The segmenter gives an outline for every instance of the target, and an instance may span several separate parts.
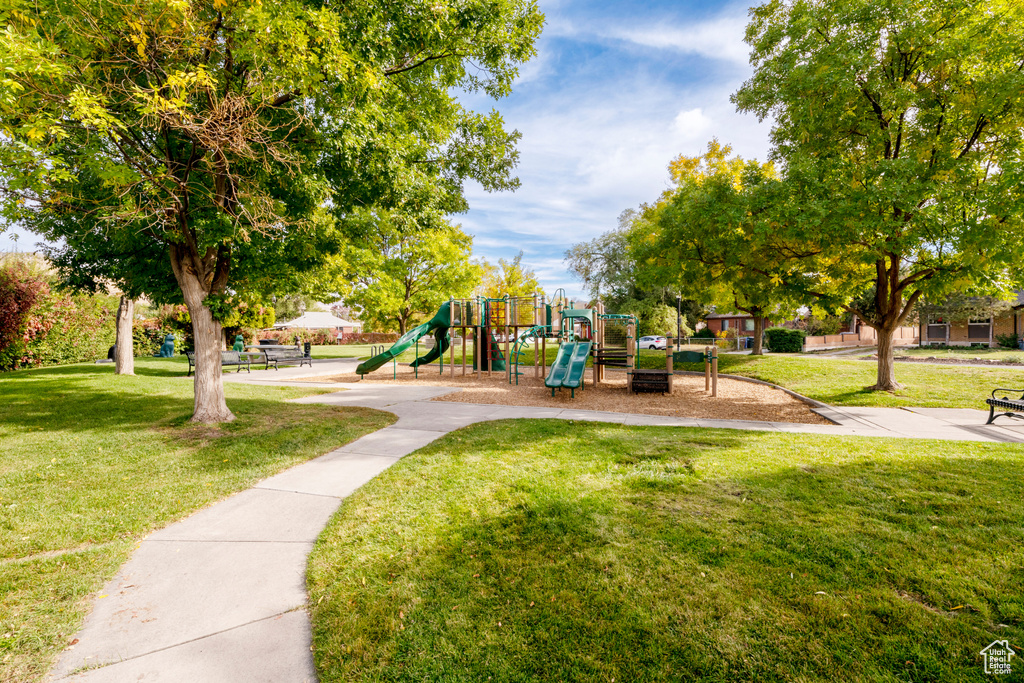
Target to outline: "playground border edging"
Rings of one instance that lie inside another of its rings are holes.
[[[808,397],[786,388],[769,382],[748,377],[730,374],[719,373],[718,377],[767,386],[775,389],[780,390],[812,407],[815,413],[835,424],[840,425],[835,419],[817,411],[835,411],[834,407],[830,405]],[[675,371],[674,374],[697,376],[704,376],[705,373],[696,371]]]

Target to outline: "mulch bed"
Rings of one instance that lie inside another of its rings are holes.
[[[366,376],[362,381],[377,384],[403,384],[414,383],[418,385],[456,387],[463,390],[433,400],[441,402],[456,402],[518,406],[550,407],[695,418],[744,420],[817,424],[832,424],[813,412],[807,404],[773,387],[723,378],[718,380],[718,396],[714,398],[704,391],[704,378],[700,376],[675,375],[673,395],[627,393],[624,373],[608,372],[609,379],[594,387],[592,371],[587,370],[585,391],[576,390],[574,399],[568,389],[556,390],[554,398],[541,379],[533,378],[533,367],[526,368],[517,385],[509,384],[506,373],[495,373],[489,379],[485,373],[480,379],[473,374],[461,375],[461,367],[457,366],[453,378],[446,369],[443,378],[438,375],[437,366],[421,368],[417,380],[411,367],[399,365],[397,379],[392,379],[391,367]],[[305,377],[303,381],[349,383],[359,382],[359,376],[353,373],[317,377]]]

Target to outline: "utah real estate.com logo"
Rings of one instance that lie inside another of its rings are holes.
[[[996,640],[981,651],[980,653],[984,658],[984,670],[986,674],[1011,674],[1011,669],[1010,659],[1017,654],[1010,648],[1008,640]]]

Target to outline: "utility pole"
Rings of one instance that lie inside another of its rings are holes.
[[[676,346],[676,350],[678,350],[682,347],[680,346],[681,328],[681,294],[677,294],[677,332],[675,340]]]

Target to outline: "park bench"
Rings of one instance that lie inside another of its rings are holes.
[[[247,372],[251,372],[250,367],[250,357],[237,351],[221,351],[221,360],[222,366],[238,366],[237,372],[240,372],[243,366],[244,366]]]
[[[264,369],[268,369],[272,363],[277,371],[279,363],[292,364],[298,363],[299,367],[305,364],[312,366],[310,354],[298,348],[290,348],[286,349],[268,349],[264,351],[266,365]]]
[[[1017,417],[1014,412],[1024,412],[1024,390],[1020,389],[1012,389],[998,388],[993,390],[991,398],[985,400],[990,407],[990,415],[986,424],[991,424],[997,416]],[[1009,394],[1019,394],[1021,395],[1019,399],[1011,398]],[[995,411],[997,408],[1007,411],[996,414]],[[997,396],[997,392],[1004,395]]]
[[[221,358],[222,366],[238,366],[239,373],[243,366],[246,368],[247,372],[251,372],[250,367],[250,360],[247,355],[243,357],[239,352],[231,351],[221,351]],[[191,376],[195,365],[195,353],[191,351],[186,351],[185,355],[188,361],[189,365],[187,376]]]

